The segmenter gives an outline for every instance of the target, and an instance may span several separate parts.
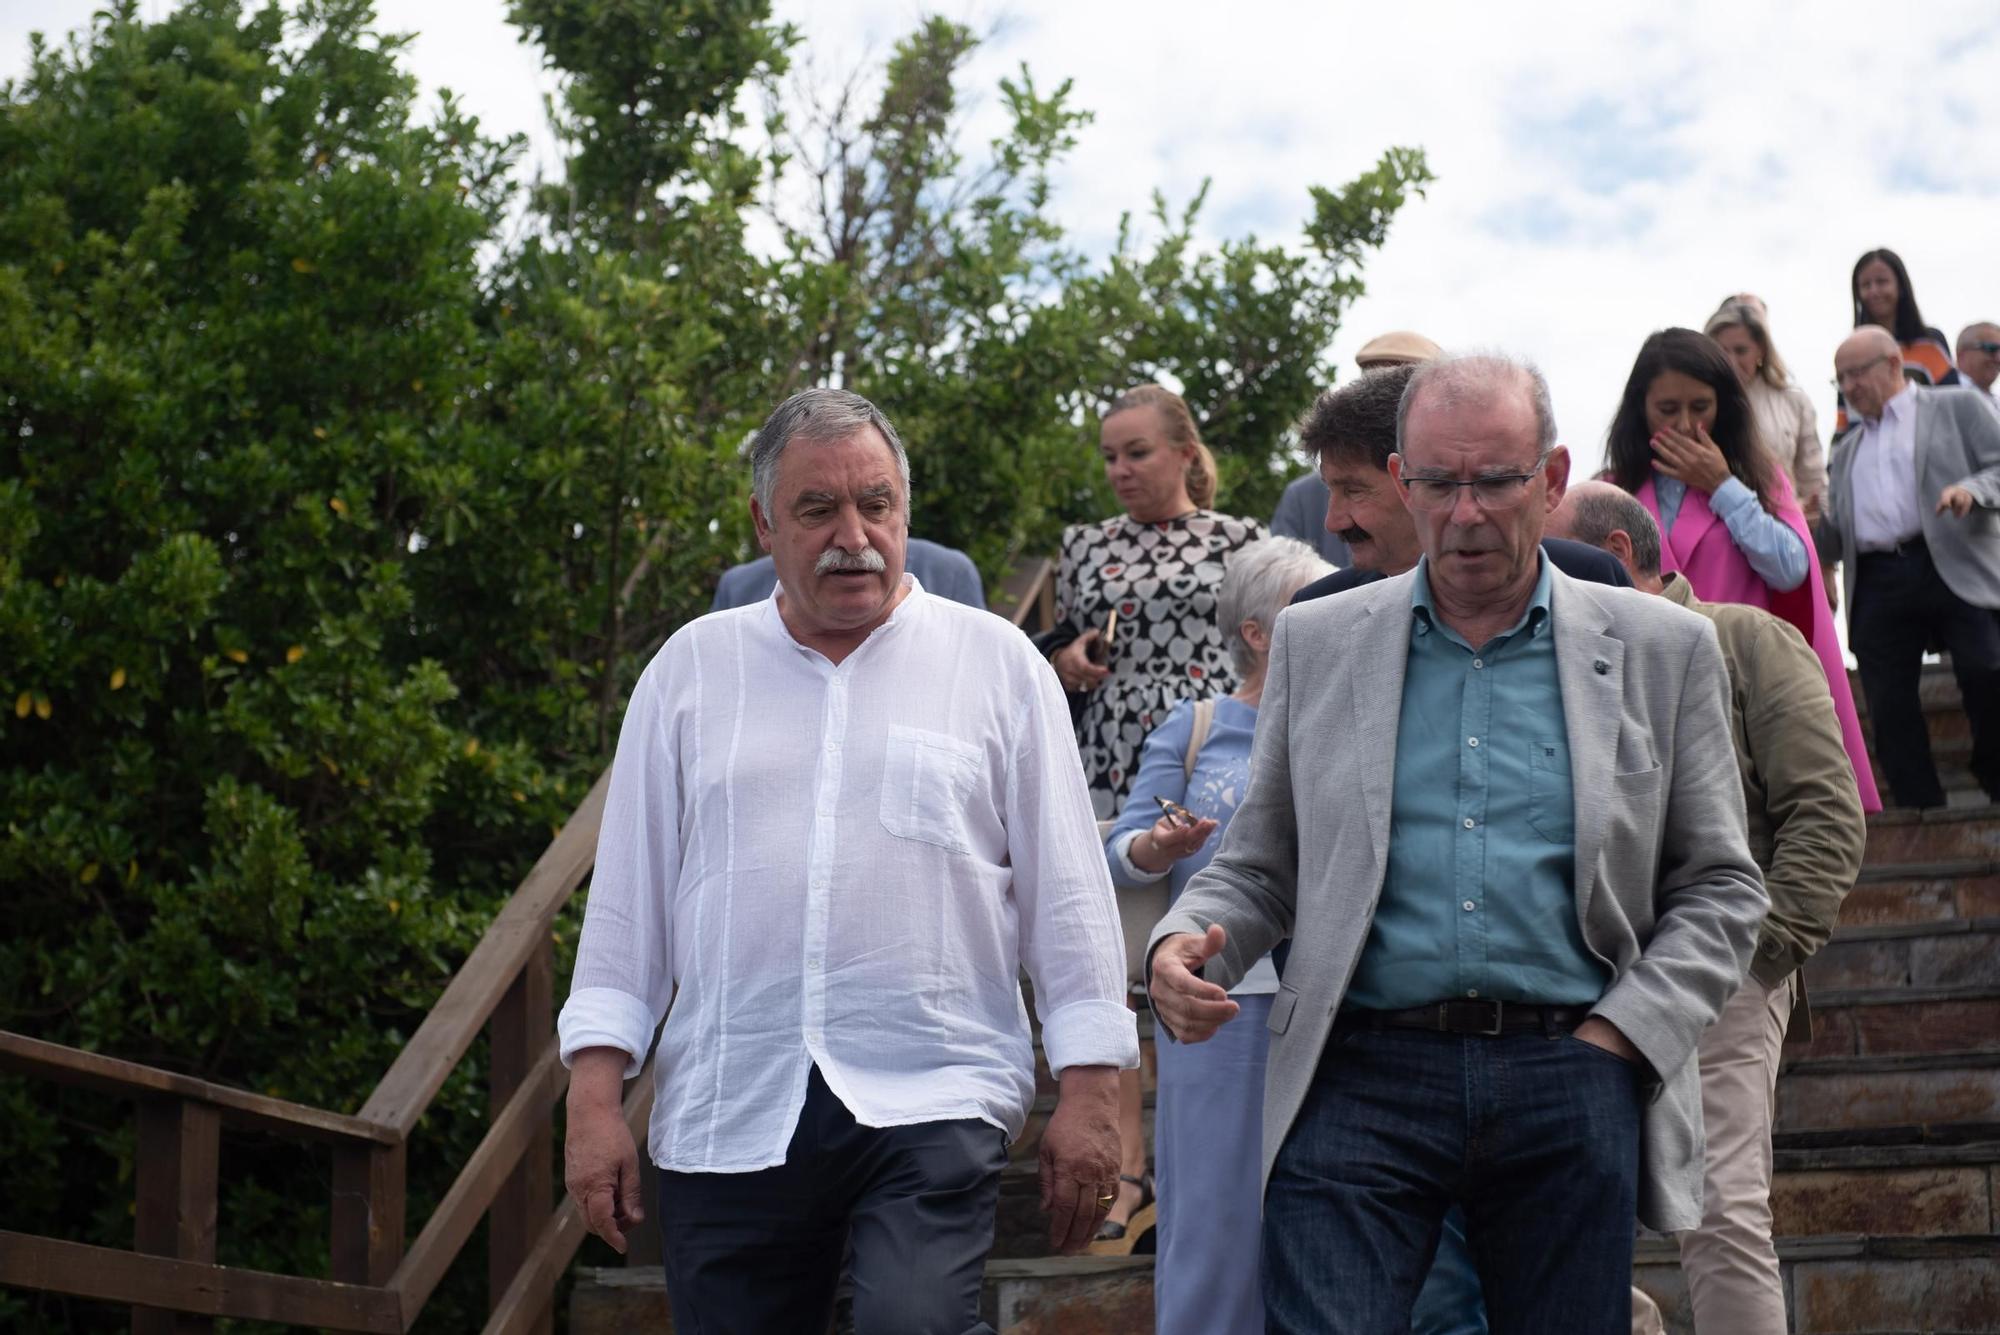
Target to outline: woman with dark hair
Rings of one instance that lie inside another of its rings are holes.
[[[1855,328],[1872,323],[1891,331],[1903,349],[1905,377],[1916,383],[1935,386],[1959,383],[1950,344],[1941,331],[1924,324],[1906,269],[1899,256],[1884,247],[1865,252],[1856,263],[1850,280]]]
[[[1950,345],[1941,330],[1924,324],[1903,260],[1890,249],[1879,248],[1863,253],[1854,266],[1850,284],[1855,329],[1872,323],[1890,331],[1902,349],[1904,375],[1910,382],[1930,386],[1960,384]],[[1836,434],[1846,428],[1849,421],[1843,397],[1837,396]]]
[[[1674,328],[1653,333],[1640,349],[1608,436],[1606,476],[1648,507],[1662,534],[1662,571],[1680,573],[1701,600],[1750,604],[1771,611],[1793,624],[1821,658],[1865,810],[1881,809],[1841,652],[1806,523],[1784,472],[1760,444],[1751,404],[1730,358],[1714,340],[1693,330]]]

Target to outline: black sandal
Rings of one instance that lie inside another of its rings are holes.
[[[1122,1223],[1108,1219],[1101,1221],[1089,1250],[1095,1254],[1129,1255],[1137,1241],[1156,1224],[1157,1210],[1154,1173],[1150,1168],[1141,1176],[1119,1174],[1119,1181],[1140,1188],[1141,1198],[1128,1220]]]

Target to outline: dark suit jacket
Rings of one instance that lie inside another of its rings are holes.
[[[1559,570],[1573,578],[1617,587],[1632,587],[1632,580],[1618,560],[1603,550],[1584,544],[1553,538],[1542,541],[1543,550]],[[1379,581],[1385,577],[1378,571],[1351,568],[1333,573],[1303,587],[1290,600],[1291,606]]]

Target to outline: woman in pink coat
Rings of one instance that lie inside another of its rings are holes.
[[[1745,603],[1768,610],[1793,624],[1817,653],[1824,667],[1865,811],[1882,809],[1807,524],[1785,473],[1759,443],[1753,410],[1728,356],[1714,340],[1694,330],[1673,327],[1650,335],[1635,362],[1607,440],[1607,476],[1643,503],[1660,524],[1663,570],[1679,572],[1703,601]]]

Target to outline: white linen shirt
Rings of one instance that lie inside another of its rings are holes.
[[[1922,533],[1922,514],[1918,506],[1915,453],[1915,396],[1907,386],[1886,402],[1879,420],[1863,418],[1852,471],[1856,548],[1862,552],[1887,550]]]
[[[1027,637],[1000,617],[929,596],[906,573],[907,598],[838,666],[789,635],[773,599],[699,618],[674,634],[639,679],[620,734],[571,993],[558,1021],[561,1060],[598,1045],[626,1051],[632,1077],[663,1013],[649,1145],[654,1163],[675,1171],[748,1172],[784,1163],[813,1064],[858,1123],[875,1127],[977,1117],[1017,1137],[1034,1094],[1033,1052],[1018,970],[1029,969],[1050,1067],[1138,1064],[1136,1022],[1125,1004],[1122,934],[1064,699],[1054,674]]]

